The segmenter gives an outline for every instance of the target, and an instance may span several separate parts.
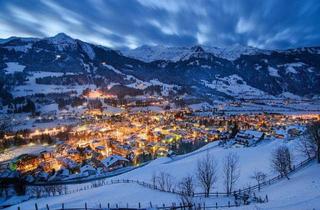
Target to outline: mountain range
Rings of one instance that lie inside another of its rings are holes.
[[[92,85],[121,95],[141,95],[145,94],[160,95],[168,97],[188,97],[209,100],[229,98],[256,98],[300,97],[310,98],[320,96],[320,47],[307,47],[284,50],[264,50],[251,47],[242,47],[222,48],[197,45],[190,47],[144,46],[131,50],[118,51],[103,46],[87,43],[61,33],[53,37],[43,38],[23,38],[15,37],[0,40],[0,89],[11,92],[18,86],[23,85],[29,79],[33,72],[42,72],[46,73],[44,77],[35,79],[38,84],[47,85]],[[57,72],[62,74],[57,76]]]

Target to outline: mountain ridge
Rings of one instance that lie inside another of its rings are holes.
[[[9,86],[8,91],[14,89],[18,84],[9,85],[7,81],[10,76],[8,72],[8,63],[15,63],[24,67],[20,73],[24,79],[28,80],[28,72],[58,72],[75,74],[67,78],[72,80],[74,85],[93,84],[100,88],[105,89],[113,83],[141,94],[157,94],[175,97],[180,97],[184,95],[188,95],[206,100],[222,98],[276,97],[282,95],[294,95],[304,97],[312,97],[320,95],[320,47],[309,47],[286,50],[262,50],[254,48],[245,48],[241,50],[230,49],[225,56],[231,53],[232,60],[221,56],[221,48],[200,46],[184,47],[161,47],[164,51],[164,56],[168,50],[169,59],[153,59],[148,61],[130,56],[126,53],[102,46],[88,43],[71,37],[62,33],[55,36],[41,39],[34,39],[14,38],[7,42],[0,44],[0,71],[5,73],[0,77],[0,82],[5,86]],[[55,78],[37,79],[43,83],[50,84],[69,85],[60,81],[66,81],[66,76],[61,76],[57,79]],[[236,56],[232,55],[233,50],[237,51]],[[180,49],[177,57],[175,49]],[[171,87],[170,91],[165,88]],[[152,51],[148,55],[152,56]]]

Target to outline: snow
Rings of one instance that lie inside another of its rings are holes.
[[[269,66],[268,69],[269,75],[273,77],[280,77],[280,76],[277,69],[274,68]]]
[[[143,90],[150,86],[161,86],[161,94],[164,96],[169,96],[171,90],[175,92],[174,88],[180,88],[180,86],[176,85],[168,84],[161,82],[157,79],[150,80],[149,82],[140,80],[130,75],[126,75],[126,77],[125,79],[129,81],[135,81],[132,83],[125,86],[129,87],[142,90]]]
[[[294,157],[293,161],[297,163],[304,159],[296,152],[295,147],[298,139],[289,141],[276,139],[264,140],[255,147],[242,148],[230,147],[227,149],[218,145],[218,142],[213,142],[198,150],[188,154],[169,158],[166,157],[157,159],[144,166],[120,175],[116,177],[108,178],[107,180],[114,179],[127,179],[143,181],[150,183],[153,174],[163,172],[171,174],[175,183],[179,182],[182,178],[189,174],[195,175],[197,160],[206,156],[208,153],[214,156],[218,164],[218,179],[213,192],[218,191],[224,191],[222,168],[224,157],[231,152],[239,155],[240,173],[240,177],[239,181],[236,185],[236,189],[256,184],[251,177],[253,173],[256,169],[266,173],[269,179],[277,174],[270,168],[270,160],[272,151],[282,145],[287,145],[293,153]],[[52,208],[60,207],[62,202],[67,207],[81,207],[86,202],[89,207],[97,207],[100,203],[105,206],[108,202],[113,205],[118,204],[123,207],[128,203],[130,207],[137,206],[140,201],[142,206],[147,206],[151,200],[154,205],[170,204],[173,202],[179,202],[179,198],[176,195],[157,191],[142,187],[134,183],[122,184],[106,185],[99,187],[62,196],[58,196],[47,198],[41,198],[36,200],[32,200],[19,204],[22,210],[33,207],[36,201],[41,209],[47,204]],[[317,197],[320,197],[320,177],[314,174],[318,174],[319,166],[315,164],[305,170],[299,171],[293,175],[290,175],[291,181],[283,180],[276,184],[262,189],[261,196],[268,194],[270,202],[265,204],[261,204],[262,209],[272,207],[278,208],[282,206],[291,209],[297,209],[293,204],[298,203],[302,204],[309,199],[313,201],[308,206],[315,207]],[[204,199],[207,205],[217,202],[220,204],[226,202],[223,197]],[[77,189],[77,186],[69,185],[70,190]],[[247,207],[243,206],[239,208],[252,209],[252,205]],[[196,184],[196,192],[201,189]],[[7,209],[17,209],[16,205]]]
[[[149,62],[157,60],[166,60],[177,61],[187,53],[189,49],[185,47],[168,47],[160,45],[154,46],[150,46],[144,45],[142,46],[132,50],[123,51],[123,54],[129,57],[131,57],[142,60],[146,62]]]
[[[124,75],[122,72],[114,68],[113,66],[103,63],[102,65],[109,69],[110,70],[111,70],[118,74],[123,75]]]
[[[235,74],[227,77],[218,78],[210,83],[210,82],[203,80],[201,81],[205,84],[204,85],[210,88],[214,89],[218,91],[234,97],[259,98],[268,96],[269,98],[268,94],[260,90],[250,86],[239,76]]]
[[[243,206],[239,208],[227,208],[230,209],[235,210],[239,209],[244,210],[258,209],[265,210],[293,210],[310,209],[318,210],[320,205],[320,176],[318,176],[320,169],[320,165],[313,163],[312,164],[301,170],[297,172],[291,176],[290,180],[283,180],[280,182],[273,185],[269,186],[264,189],[258,194],[263,197],[267,194],[269,199],[268,203],[258,205],[256,204],[253,206]]]
[[[80,94],[87,88],[94,89],[97,87],[94,85],[78,85],[74,86],[70,85],[55,85],[37,84],[36,81],[37,78],[41,78],[49,76],[63,76],[63,73],[53,72],[29,72],[31,75],[27,77],[28,81],[23,85],[15,86],[14,90],[11,93],[15,96],[25,96],[34,94],[39,93],[45,94],[52,93],[62,93],[71,91],[75,91],[78,93],[76,94]]]
[[[13,50],[17,52],[24,52],[24,53],[28,51],[30,49],[31,49],[33,44],[31,43],[29,43],[25,45],[11,46],[9,46],[3,47],[10,50]]]
[[[203,110],[208,109],[213,107],[208,103],[206,102],[202,102],[204,103],[192,104],[188,106],[188,107],[195,111],[198,110]]]
[[[59,110],[58,105],[57,103],[51,103],[53,104],[43,105],[41,106],[39,110],[42,114],[45,113],[50,113],[55,112]]]
[[[7,161],[15,158],[23,154],[38,154],[43,151],[48,151],[52,150],[52,146],[35,144],[30,143],[30,144],[24,146],[16,147],[11,148],[6,150],[2,153],[0,155],[0,162]]]
[[[194,152],[172,158],[159,158],[144,166],[113,178],[107,179],[127,179],[145,181],[150,183],[153,173],[166,172],[172,175],[175,183],[176,183],[188,174],[195,175],[197,160],[204,157],[208,153],[213,155],[218,163],[218,180],[213,192],[218,191],[224,191],[222,175],[222,163],[225,156],[231,152],[235,153],[239,156],[240,170],[240,179],[236,186],[237,188],[255,184],[255,182],[251,177],[255,169],[265,172],[269,178],[276,175],[269,166],[272,151],[281,145],[287,145],[294,154],[294,162],[300,162],[303,158],[296,153],[294,149],[297,140],[288,141],[274,139],[276,140],[265,140],[255,147],[243,148],[236,148],[232,147],[227,149],[223,147],[218,146],[217,142],[213,142]],[[90,207],[96,207],[100,203],[104,205],[109,202],[113,205],[117,204],[133,206],[141,202],[142,207],[148,205],[150,200],[155,205],[170,204],[173,202],[179,202],[179,198],[175,195],[145,188],[133,183],[127,184],[105,185],[101,187],[95,188],[66,195],[47,198],[41,198],[36,200],[32,200],[19,204],[22,210],[32,207],[36,201],[41,209],[47,204],[53,208],[61,207],[61,203],[65,203],[65,207],[78,207],[83,205],[86,201]],[[297,201],[294,197],[300,195],[305,195],[299,198],[300,201],[310,199],[320,195],[319,189],[320,185],[320,177],[314,175],[318,173],[319,166],[312,166],[310,171],[301,171],[292,176],[291,182],[284,180],[273,186],[267,187],[265,191],[260,191],[263,196],[267,193],[272,205],[289,205]],[[222,197],[205,199],[206,204],[218,202],[219,204],[226,202]],[[286,188],[287,182],[289,182],[294,186]],[[299,186],[304,186],[304,188],[300,193]],[[17,209],[16,205],[7,209]],[[70,187],[76,189],[78,186],[68,186]],[[269,203],[261,205],[268,207]],[[197,184],[196,191],[200,190]],[[317,195],[313,195],[312,191],[317,193]],[[252,205],[247,207],[252,210]],[[289,188],[290,195],[287,193]],[[280,202],[283,198],[284,203]]]
[[[117,161],[121,161],[130,162],[127,159],[122,157],[123,156],[116,155],[112,155],[100,161],[107,167],[108,167],[117,162]]]
[[[89,58],[93,60],[95,57],[95,53],[90,45],[86,43],[82,43],[81,46],[84,51],[85,51]]]
[[[7,67],[4,70],[9,74],[14,74],[16,72],[23,72],[23,71],[25,67],[24,65],[20,65],[19,63],[15,62],[8,62],[6,63]]]
[[[223,159],[228,153],[232,152],[239,155],[239,160],[241,168],[241,175],[236,188],[256,184],[251,178],[254,169],[258,169],[266,173],[271,177],[276,174],[271,170],[270,165],[271,152],[280,145],[287,144],[294,152],[295,141],[293,141],[286,143],[282,140],[274,140],[265,140],[256,147],[242,148],[231,148],[227,149],[220,147],[212,146],[208,145],[209,150],[201,150],[201,152],[196,151],[187,155],[187,157],[182,159],[177,156],[177,160],[169,158],[160,158],[156,160],[144,167],[137,169],[126,174],[120,175],[121,178],[136,179],[150,182],[153,173],[163,171],[168,173],[175,177],[176,182],[188,174],[194,174],[196,168],[197,160],[205,156],[207,151],[215,157],[219,165],[219,178],[214,191],[224,191],[222,170],[221,170]],[[295,161],[301,160],[301,157],[296,155]],[[261,164],[265,164],[262,169]]]
[[[286,67],[285,68],[286,74],[290,73],[295,74],[299,73],[298,72],[297,69],[300,68],[304,66],[306,66],[306,64],[302,62],[298,62],[294,63],[289,63],[281,65],[277,65],[280,66]]]
[[[47,38],[45,39],[49,42],[48,43],[55,45],[58,50],[61,51],[62,51],[67,48],[72,47],[76,47],[76,40],[75,40],[63,33],[60,33],[52,37]]]
[[[153,46],[143,45],[143,46],[133,49],[126,50],[122,52],[125,56],[131,57],[142,60],[146,62],[151,62],[157,60],[167,60],[175,62],[183,58],[188,58],[194,53],[193,49],[198,46],[186,47],[174,47],[159,45]],[[270,52],[267,50],[262,50],[255,48],[251,47],[237,46],[226,48],[221,48],[217,47],[207,46],[200,45],[200,47],[204,49],[204,51],[212,54],[217,57],[226,59],[232,61],[238,59],[242,55],[250,55],[260,53],[268,54]]]
[[[279,95],[279,97],[284,98],[294,99],[298,100],[302,98],[301,97],[294,94],[290,92],[283,92],[283,93]]]

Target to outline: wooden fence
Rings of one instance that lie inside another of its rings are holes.
[[[177,203],[173,203],[169,205],[164,204],[160,205],[156,205],[151,202],[150,201],[148,205],[143,206],[140,202],[136,205],[131,205],[131,207],[128,203],[125,205],[115,204],[111,205],[110,203],[106,203],[105,205],[99,204],[99,206],[97,207],[89,207],[86,202],[83,207],[76,207],[68,208],[63,204],[62,203],[60,208],[52,208],[48,206],[50,205],[46,205],[45,209],[48,210],[114,210],[118,209],[127,210],[133,210],[135,209],[144,210],[150,209],[165,210],[184,209],[182,210],[189,209],[193,209],[197,210],[206,209],[212,209],[225,208],[238,207],[242,205],[249,205],[247,204],[242,204],[241,202],[237,202],[231,203],[230,200],[227,204],[219,205],[218,203],[207,205],[205,202],[201,203],[193,203],[189,204]],[[35,210],[39,210],[38,204],[36,202],[34,209]],[[259,202],[261,203],[268,202],[268,200],[260,200]],[[19,208],[18,206],[18,210],[22,210]]]
[[[109,181],[107,180],[96,180],[86,185],[80,184],[81,186],[76,189],[68,190],[64,185],[65,189],[61,192],[55,192],[55,194],[48,194],[44,188],[42,195],[33,196],[38,197],[44,197],[69,194],[94,188],[106,185],[110,185],[124,183],[135,183],[139,185],[150,189],[157,190],[163,192],[171,193],[179,195],[182,193],[177,190],[178,189],[172,188],[170,190],[162,189],[156,185],[151,184],[144,181],[135,180],[129,179],[114,179]],[[221,192],[213,192],[209,193],[209,197],[230,196],[240,196],[244,194],[249,194],[253,192],[275,183],[284,178],[282,175],[278,175],[259,184],[245,188],[236,190],[231,193]],[[313,157],[305,160],[293,166],[291,170],[288,175],[290,175],[294,173],[298,170],[304,167],[312,161],[315,158]],[[197,192],[192,195],[195,197],[204,197],[205,193]],[[43,187],[48,186],[44,184],[38,187]],[[53,186],[50,183],[49,186]],[[32,187],[37,187],[36,185]]]
[[[89,208],[86,203],[84,207],[74,208],[65,208],[63,203],[61,208],[52,210],[95,210],[118,209],[151,209],[149,208],[159,209],[210,209],[231,207],[235,207],[246,204],[237,201],[237,198],[240,198],[244,195],[249,195],[254,194],[254,199],[258,199],[257,202],[268,202],[268,195],[263,199],[255,197],[254,191],[261,189],[265,187],[274,184],[286,177],[279,175],[263,182],[259,184],[235,191],[233,193],[217,192],[210,193],[208,197],[231,196],[235,196],[235,202],[231,204],[230,200],[227,205],[219,205],[217,202],[215,205],[207,206],[206,207],[205,203],[201,204],[192,204],[192,206],[186,206],[182,204],[177,204],[173,203],[169,207],[164,204],[161,206],[153,206],[151,201],[149,206],[142,207],[141,203],[138,203],[135,208],[130,208],[129,203],[125,206],[121,206],[117,204],[112,207],[108,202],[104,208],[100,203],[99,208]],[[150,189],[157,190],[163,192],[172,193],[177,195],[181,195],[181,192],[173,188],[170,190],[161,189],[157,186],[143,181],[126,179],[117,179],[108,181],[102,180],[98,180],[92,183],[88,187],[84,186],[83,188],[66,192],[64,194],[68,194],[101,186],[106,185],[118,184],[123,183],[135,183],[139,185]],[[293,174],[300,169],[306,166],[315,159],[315,157],[311,157],[293,166],[291,171],[287,174],[289,175]],[[192,197],[203,197],[206,195],[203,193],[194,193]],[[35,204],[35,210],[38,210],[38,206],[39,205]],[[50,210],[49,206],[47,204],[45,209]],[[22,210],[19,206],[17,210]]]

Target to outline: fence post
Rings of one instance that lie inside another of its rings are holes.
[[[230,201],[228,201],[228,206],[230,209]]]
[[[18,210],[20,210],[20,207],[18,207]]]
[[[87,203],[85,201],[85,210],[87,210]]]
[[[108,209],[110,209],[110,203],[108,203]]]
[[[35,205],[35,210],[38,210],[38,206],[36,202]]]
[[[139,201],[138,206],[140,210],[141,207],[141,203]]]
[[[99,208],[102,208],[102,206],[100,202],[99,204]]]
[[[49,207],[47,203],[46,206],[47,210],[49,210]]]
[[[205,210],[206,208],[205,201],[203,204],[203,209]]]
[[[218,207],[217,201],[215,205],[216,207],[217,209]]]
[[[150,200],[150,206],[152,209],[152,202]]]
[[[62,203],[62,210],[64,210],[64,203]]]
[[[119,207],[117,203],[116,206],[117,210]]]
[[[268,196],[266,194],[266,202],[268,202]]]

